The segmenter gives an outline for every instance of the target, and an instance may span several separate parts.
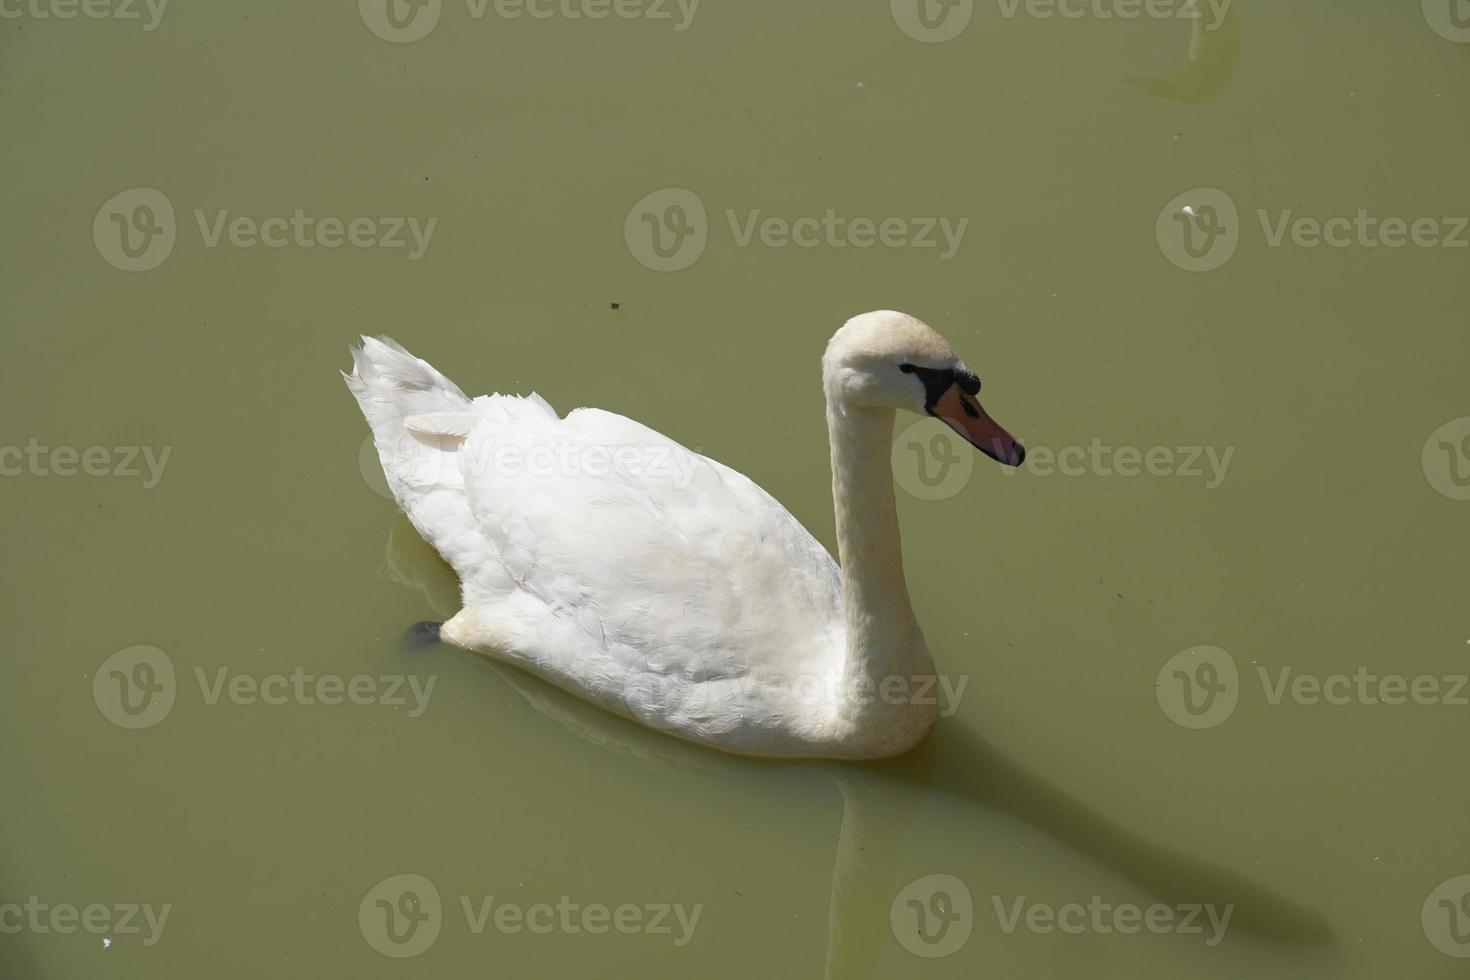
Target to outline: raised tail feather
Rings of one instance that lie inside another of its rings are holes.
[[[469,398],[443,374],[387,337],[363,337],[361,347],[352,347],[353,373],[343,375],[369,424],[390,491],[421,535],[458,569],[468,543],[463,540],[463,531],[474,524],[465,497],[457,455],[462,436],[451,432],[437,433],[422,423],[409,424],[412,419],[464,419],[475,411]]]
[[[471,411],[471,401],[455,384],[425,361],[416,357],[389,338],[362,337],[362,346],[349,348],[355,364],[353,372],[344,376],[375,435],[385,428],[391,428],[395,434],[406,417],[423,414]]]

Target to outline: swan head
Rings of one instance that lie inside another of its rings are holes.
[[[823,381],[829,400],[856,407],[910,411],[938,418],[982,452],[1005,465],[1019,466],[1025,458],[1025,448],[987,414],[977,397],[981,387],[980,379],[958,356],[938,332],[913,316],[887,310],[866,313],[850,319],[834,334],[823,357]]]

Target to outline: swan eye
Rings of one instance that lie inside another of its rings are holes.
[[[980,414],[969,398],[961,398],[960,401],[961,406],[966,415],[971,418],[978,418]]]

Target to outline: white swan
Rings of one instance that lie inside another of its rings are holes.
[[[746,477],[628,418],[586,407],[560,418],[539,395],[466,397],[450,380],[388,339],[364,338],[347,381],[371,427],[389,487],[415,527],[453,567],[461,580],[463,607],[438,630],[444,641],[520,665],[578,695],[648,726],[724,750],[758,756],[876,758],[902,753],[924,737],[937,712],[926,692],[935,671],[906,591],[889,457],[895,409],[932,413],[989,456],[1019,466],[1025,452],[976,402],[980,381],[935,330],[905,314],[879,310],[850,319],[830,340],[823,362],[840,566],[785,508]]]

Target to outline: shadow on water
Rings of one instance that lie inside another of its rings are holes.
[[[888,908],[870,897],[895,895],[898,852],[882,842],[901,839],[925,800],[938,791],[985,810],[1009,814],[1168,904],[1234,905],[1230,930],[1278,943],[1300,944],[1328,942],[1333,934],[1323,916],[1246,877],[1189,853],[1161,846],[1078,800],[992,749],[978,733],[942,721],[921,745],[901,758],[862,763],[756,760],[723,754],[650,730],[602,710],[518,668],[466,652],[464,657],[495,672],[539,713],[582,740],[657,771],[714,774],[758,781],[808,779],[817,772],[833,781],[844,799],[830,897],[827,976],[855,977],[871,971],[888,936]],[[458,588],[454,574],[401,516],[388,541],[386,571],[396,580],[422,592],[441,619],[458,609]]]
[[[878,778],[947,793],[979,806],[1008,813],[1169,904],[1235,905],[1231,929],[1283,943],[1312,943],[1330,940],[1332,934],[1324,916],[1243,876],[1191,854],[1156,844],[1144,835],[1114,821],[992,749],[977,733],[959,725],[940,724],[916,751],[898,759],[852,765]]]

